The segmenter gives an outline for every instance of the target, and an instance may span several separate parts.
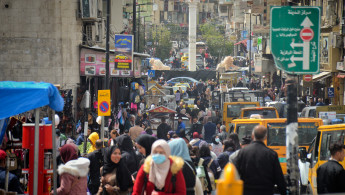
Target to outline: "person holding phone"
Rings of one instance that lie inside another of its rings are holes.
[[[114,145],[115,146],[108,147],[105,152],[104,159],[104,165],[101,169],[102,176],[101,179],[101,185],[99,188],[97,195],[101,195],[105,194],[110,195],[127,195],[131,189],[133,185],[133,181],[132,180],[131,175],[125,163],[121,158],[121,151],[118,146]]]

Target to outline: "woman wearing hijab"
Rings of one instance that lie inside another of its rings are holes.
[[[104,159],[104,165],[101,170],[102,174],[101,181],[101,185],[97,194],[98,195],[103,195],[103,190],[105,190],[105,194],[112,195],[127,195],[133,184],[129,171],[121,158],[121,151],[115,144],[114,146],[108,147],[105,152]]]
[[[85,195],[87,192],[87,176],[89,171],[89,167],[90,161],[86,158],[78,158],[77,152],[75,148],[72,144],[66,144],[61,148],[60,153],[61,159],[64,164],[60,165],[58,168],[58,173],[60,177],[60,186],[57,190],[57,195]]]
[[[238,134],[234,133],[231,133],[229,136],[229,140],[233,140],[235,144],[235,151],[241,149],[241,147]]]
[[[212,144],[211,142],[212,151],[216,154],[217,158],[223,151],[223,146],[218,135],[213,135],[212,140]]]
[[[125,134],[123,134],[118,137],[115,140],[118,146],[121,151],[122,155],[122,159],[128,168],[128,169],[130,172],[132,174],[138,171],[139,165],[139,161],[137,158],[137,156],[134,150],[132,141],[129,135]]]
[[[215,180],[217,180],[220,176],[221,172],[221,168],[219,165],[217,160],[213,160],[211,156],[209,147],[205,145],[204,145],[202,146],[201,146],[199,151],[200,159],[201,157],[204,161],[203,160],[203,165],[206,169],[210,169],[212,173],[211,176],[209,173],[208,175],[210,179],[212,187],[212,190],[215,190]]]
[[[223,153],[222,153],[218,156],[217,160],[222,170],[224,169],[225,165],[229,162],[229,158],[232,153],[234,153],[235,149],[235,144],[233,140],[225,140],[223,143]]]
[[[171,130],[171,131],[168,132],[167,136],[168,140],[171,140],[172,139],[175,132]]]
[[[171,155],[172,155],[180,157],[184,160],[184,164],[183,169],[182,171],[185,179],[186,185],[187,195],[195,195],[196,193],[195,187],[196,185],[196,170],[194,164],[191,159],[187,145],[183,139],[179,138],[169,141],[169,145],[171,149]],[[200,190],[202,193],[202,189],[200,185]]]
[[[157,139],[157,138],[147,134],[142,134],[144,135],[140,135],[136,140],[136,145],[138,149],[139,152],[145,157],[149,156],[151,153],[151,149],[152,145]]]
[[[168,144],[165,140],[160,139],[154,142],[152,146],[151,155],[147,157],[144,163],[139,170],[133,190],[133,195],[138,195],[146,193],[146,195],[160,195],[167,194],[186,195],[186,187],[184,177],[182,172],[182,168],[184,164],[183,158],[177,157],[170,157],[170,148]]]
[[[96,146],[95,148],[96,142],[99,138],[99,136],[97,132],[94,132],[90,134],[88,138],[91,144],[91,146],[88,151],[88,153],[90,153],[96,150]]]

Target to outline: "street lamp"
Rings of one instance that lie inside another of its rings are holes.
[[[250,28],[249,43],[249,67],[248,65],[249,69],[249,82],[251,79],[252,74],[251,71],[252,71],[251,64],[252,59],[250,58],[252,58],[251,54],[252,42],[252,36],[251,25],[252,27],[251,21],[252,15],[257,16],[260,14],[255,14],[251,13],[251,9],[250,11],[249,9],[250,12],[245,12],[245,14],[249,14],[250,18]]]

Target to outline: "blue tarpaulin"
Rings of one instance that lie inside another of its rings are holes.
[[[55,111],[62,111],[64,106],[64,101],[56,87],[50,83],[39,82],[20,82],[8,81],[0,82],[0,100],[1,104],[0,113],[0,120],[9,117],[32,110],[36,108],[42,107],[48,105]]]

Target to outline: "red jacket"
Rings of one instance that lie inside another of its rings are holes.
[[[184,177],[182,171],[183,166],[184,162],[182,158],[178,157],[171,156],[169,159],[171,163],[170,168],[170,170],[165,181],[164,192],[159,192],[158,191],[159,195],[168,195],[172,194],[177,195],[185,195],[186,193],[186,187]],[[138,172],[133,190],[133,191],[132,195],[141,195],[142,190],[144,186],[144,178],[146,175],[147,179],[147,183],[145,189],[146,195],[151,195],[155,187],[153,183],[149,181],[149,177],[150,165],[152,160],[151,156],[148,156],[145,161],[145,162],[141,167]],[[176,178],[175,185],[175,193],[173,193],[173,183],[171,180],[173,174],[174,174]]]

